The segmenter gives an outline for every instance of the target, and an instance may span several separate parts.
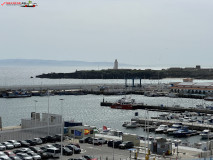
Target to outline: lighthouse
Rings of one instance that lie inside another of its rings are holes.
[[[118,62],[116,58],[115,60],[113,69],[118,69]]]

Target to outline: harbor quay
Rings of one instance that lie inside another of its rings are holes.
[[[205,109],[193,108],[189,108],[177,106],[169,106],[159,105],[157,106],[144,104],[142,103],[136,103],[138,104],[133,104],[132,107],[133,110],[140,109],[153,111],[164,112],[173,112],[182,113],[187,111],[190,112],[197,112],[202,113],[213,114],[213,110]],[[104,101],[104,98],[102,102],[100,102],[100,106],[105,106],[109,107],[112,106],[113,102]]]
[[[139,145],[134,147],[134,149],[121,149],[110,147],[107,146],[107,144],[97,145],[85,143],[79,143],[79,139],[78,139],[74,137],[67,137],[62,143],[64,144],[62,145],[67,145],[71,143],[74,144],[79,144],[81,148],[81,153],[79,154],[74,154],[71,156],[63,156],[59,158],[63,160],[67,160],[70,158],[79,158],[83,156],[84,155],[89,155],[95,158],[98,158],[98,160],[135,160],[149,160],[147,159],[154,160],[159,160],[163,159],[167,160],[186,159],[198,159],[203,157],[204,158],[210,158],[211,156],[201,149],[183,146],[178,146],[173,143],[172,146],[172,150],[170,155],[161,155],[150,152],[150,153],[147,157],[147,153],[148,155],[150,149],[151,141],[145,140],[147,141],[141,140],[140,141]],[[15,126],[11,127],[3,128],[3,129],[0,133],[0,135],[6,133],[8,139],[20,140],[13,136],[17,132],[21,133],[19,132],[26,133],[22,135],[23,140],[26,139],[32,139],[39,136],[44,136],[44,134],[42,135],[38,133],[34,133],[37,131],[33,128],[32,128],[26,132],[26,130],[22,130],[19,126]],[[103,138],[109,141],[110,140],[122,140],[122,137],[106,135],[102,134],[95,134],[93,138]],[[45,145],[40,144],[42,145],[38,145],[38,147],[41,147]],[[1,139],[1,143],[5,141],[7,141]],[[51,145],[53,143],[46,143]]]
[[[143,128],[145,125],[146,124],[152,125],[159,124],[157,125],[164,124],[171,126],[173,124],[177,123],[177,120],[162,120],[155,118],[157,119],[153,119],[139,118],[132,118],[131,121],[134,121],[140,124],[142,124]],[[180,122],[183,124],[181,125],[188,126],[188,128],[194,130],[203,131],[204,129],[208,129],[212,131],[213,131],[213,125],[203,124],[201,124],[193,122]],[[198,132],[195,134],[199,134]]]

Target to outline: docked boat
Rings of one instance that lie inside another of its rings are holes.
[[[138,126],[137,122],[135,121],[131,121],[130,123],[126,124],[126,128],[137,128]]]
[[[167,129],[167,133],[170,135],[172,135],[174,131],[178,131],[181,127],[182,129],[182,123],[174,123],[171,127]]]
[[[187,137],[193,135],[195,135],[196,131],[194,130],[190,130],[189,131],[188,126],[183,126],[182,128],[178,130],[173,132],[173,136],[178,137]]]
[[[213,96],[207,96],[209,97],[205,97],[204,100],[211,101],[213,101]]]
[[[163,124],[159,126],[155,131],[157,133],[162,133],[166,132],[169,127],[167,126],[169,125],[163,125]]]
[[[119,109],[134,110],[135,108],[134,109],[133,104],[135,104],[135,99],[133,99],[124,97],[120,99],[117,101],[118,102],[112,104],[111,107],[111,108],[118,109]]]
[[[20,90],[16,91],[9,91],[2,93],[2,97],[5,98],[20,98],[31,97],[32,94],[26,91]]]
[[[210,130],[207,129],[203,130],[200,134],[201,138],[204,139],[212,139],[213,138],[213,134]]]

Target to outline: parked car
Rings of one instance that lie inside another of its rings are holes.
[[[45,152],[42,153],[40,153],[41,159],[43,160],[44,159],[48,159],[52,157]]]
[[[11,151],[4,151],[5,154],[9,157],[14,157],[16,155]]]
[[[121,149],[125,149],[134,147],[134,146],[133,142],[129,141],[124,141],[123,143],[119,145],[120,150]]]
[[[74,145],[70,145],[72,144],[65,146],[67,147],[71,150],[74,151],[74,154],[80,154],[81,151],[82,150]]]
[[[4,142],[2,143],[6,148],[7,149],[13,149],[14,147],[14,145],[8,142]]]
[[[56,134],[58,135],[53,136],[55,140],[55,141],[60,142],[61,140],[61,134]],[[62,141],[66,139],[65,138],[62,134]]]
[[[28,155],[34,158],[32,159],[34,160],[41,160],[41,156],[36,153],[32,151],[31,152],[27,152]]]
[[[93,139],[95,138],[92,138],[88,139],[88,144],[93,144]]]
[[[48,148],[46,152],[49,156],[56,158],[59,158],[60,156],[60,150],[57,148]]]
[[[35,138],[31,141],[34,141],[36,144],[37,145],[43,144],[42,140],[39,138]]]
[[[17,155],[16,157],[16,153],[15,155],[12,151],[6,151],[4,152],[10,159],[15,160],[21,160]]]
[[[80,145],[77,143],[70,143],[70,145],[74,145],[79,148],[80,148]],[[69,144],[68,143],[68,145],[69,145]]]
[[[0,143],[0,151],[2,151],[6,150],[6,146]]]
[[[63,155],[68,155],[66,156],[70,155],[74,154],[72,153],[74,152],[67,147],[63,147]]]
[[[30,145],[31,144],[24,140],[22,141],[18,141],[21,145],[21,147],[29,147]]]
[[[119,148],[119,145],[122,144],[122,141],[121,140],[110,140],[110,141],[108,141],[108,147],[114,147],[114,148]],[[114,142],[114,144],[113,143]],[[113,146],[114,145],[114,146]]]
[[[12,157],[9,158],[12,160],[22,160],[20,157],[16,156]]]
[[[31,149],[27,148],[21,148],[13,151],[15,154],[20,153],[26,153],[32,151]]]
[[[20,153],[22,152],[15,154],[23,160],[33,160],[33,157],[30,156],[26,153]]]
[[[29,146],[34,146],[38,144],[34,141],[32,140],[26,140],[26,142],[27,142],[31,145]]]
[[[56,142],[56,138],[53,136],[47,136],[45,137],[47,142],[54,143]]]
[[[61,144],[56,143],[54,144],[53,145],[53,146],[60,149],[61,147]],[[63,148],[65,146],[63,145],[62,145]]]
[[[39,137],[42,141],[43,143],[47,143],[47,141],[46,137]]]
[[[93,144],[98,145],[102,144],[106,144],[107,142],[108,141],[102,138],[94,138],[93,140]]]
[[[14,145],[15,148],[21,147],[21,143],[20,143],[15,140],[10,140],[6,141]]]
[[[81,156],[86,160],[98,160],[98,158],[93,158],[92,156],[86,155]]]
[[[79,142],[80,143],[88,143],[89,140],[93,138],[90,137],[84,137],[80,139]]]
[[[35,152],[35,153],[40,154],[44,152],[40,147],[39,147],[32,146],[28,148],[30,149]]]
[[[10,159],[4,152],[0,152],[0,159],[5,160],[10,160]]]

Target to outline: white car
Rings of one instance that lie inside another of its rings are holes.
[[[4,142],[2,143],[5,147],[6,145],[6,149],[13,149],[14,147],[14,145],[8,142]]]
[[[34,160],[41,160],[41,156],[37,154],[32,151],[33,152],[28,152],[27,154],[32,157],[33,157]]]
[[[93,144],[98,144],[96,145],[102,144],[106,144],[107,142],[105,139],[101,138],[94,138],[93,140]]]
[[[22,159],[23,160],[33,160],[33,158],[27,154],[25,153],[17,153],[16,155]]]
[[[0,143],[0,151],[2,151],[6,150],[6,146],[4,146],[4,145]]]
[[[9,160],[11,159],[5,154],[6,153],[1,152],[0,153],[0,159]]]
[[[21,143],[20,143],[15,140],[10,140],[6,141],[14,145],[14,147],[21,147]]]

